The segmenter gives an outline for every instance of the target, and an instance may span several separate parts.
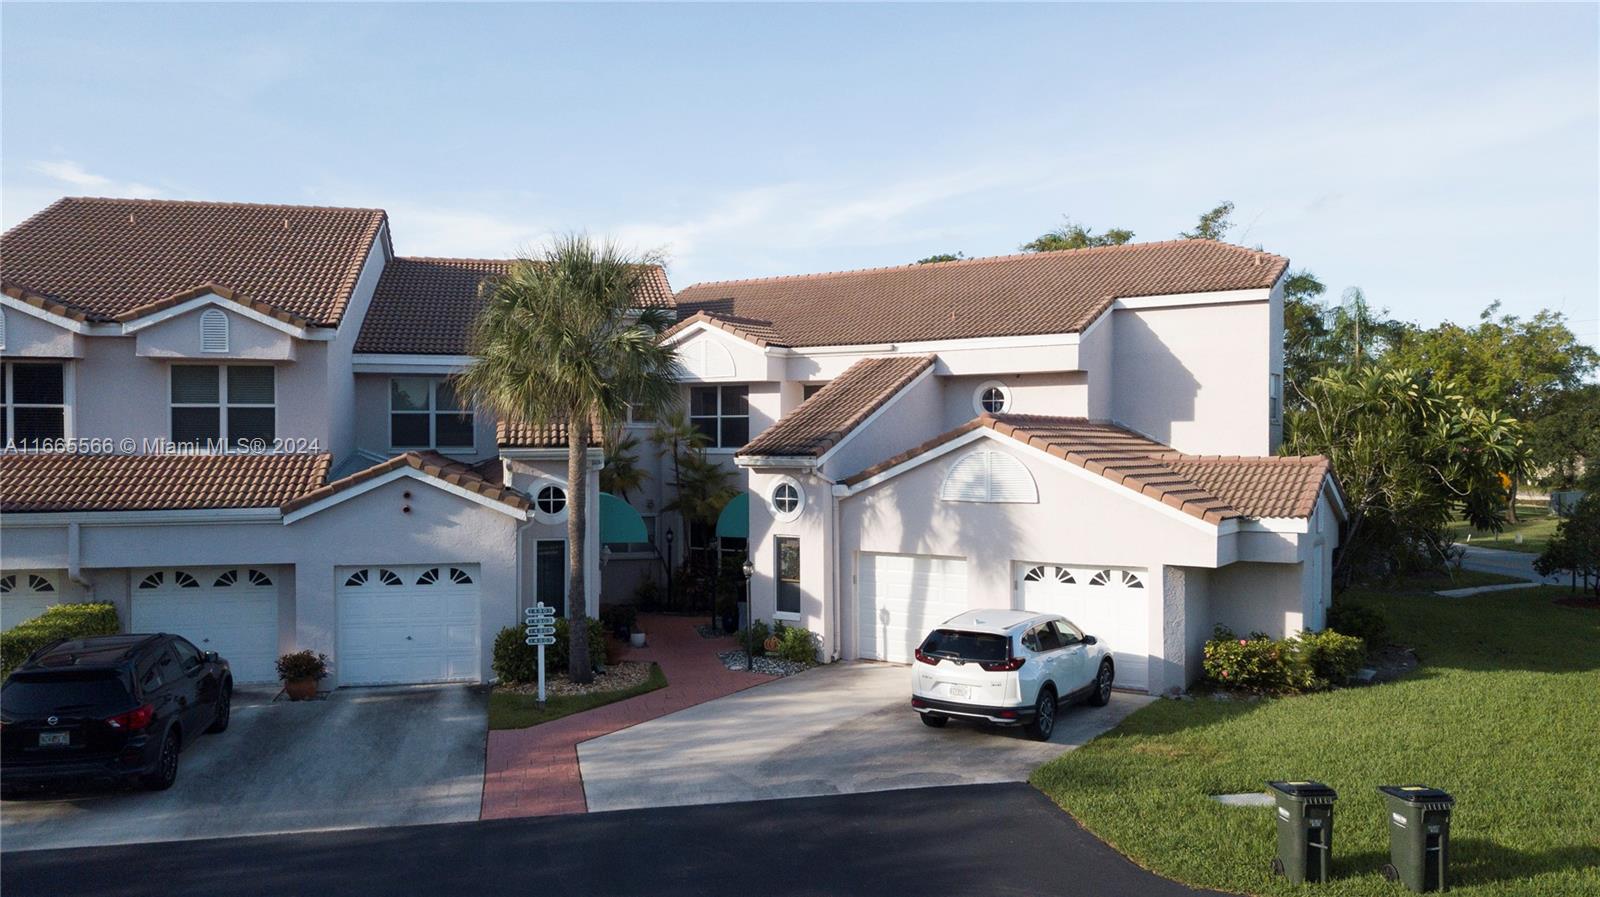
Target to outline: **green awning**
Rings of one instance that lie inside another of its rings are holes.
[[[636,510],[623,499],[608,493],[601,493],[599,497],[600,531],[600,539],[602,543],[645,543],[649,540],[643,520]]]
[[[748,538],[749,522],[749,493],[741,492],[728,502],[719,515],[715,534],[717,538]]]

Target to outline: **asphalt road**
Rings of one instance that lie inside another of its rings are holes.
[[[922,893],[1096,897],[1173,897],[1200,893],[1146,873],[1085,832],[1043,795],[1023,783],[904,790],[826,797],[596,813],[585,815],[57,850],[8,852],[0,856],[0,890],[8,897],[59,895],[227,894],[231,897],[342,897],[348,895],[482,895],[716,897],[827,895],[900,895]]]

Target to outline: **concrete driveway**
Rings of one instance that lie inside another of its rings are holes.
[[[484,689],[460,686],[338,690],[324,701],[271,703],[272,692],[239,690],[236,694],[231,725],[225,733],[203,736],[182,754],[177,783],[164,793],[114,789],[27,798],[0,803],[0,848],[6,851],[469,820],[478,818],[483,779],[487,696]]]
[[[1016,730],[979,727],[953,721],[941,731],[922,725],[909,705],[910,672],[905,666],[876,663],[836,663],[694,707],[580,744],[577,752],[589,811],[830,795],[932,786],[1024,781],[1036,766],[1097,736],[1154,698],[1118,693],[1106,708],[1075,707],[1063,711],[1050,743],[1033,742]]]

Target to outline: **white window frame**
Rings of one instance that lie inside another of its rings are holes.
[[[18,364],[59,364],[62,369],[63,391],[61,405],[29,403],[21,406],[25,408],[59,408],[62,413],[62,430],[64,439],[74,438],[73,410],[75,403],[75,365],[68,361],[45,358],[35,359],[20,357],[4,360],[3,365],[4,393],[3,398],[5,433],[8,441],[16,441],[14,387],[14,366]]]
[[[973,393],[973,407],[975,412],[980,415],[986,414],[1005,413],[1012,410],[1012,395],[1010,390],[1003,382],[996,380],[991,380],[980,383]],[[983,395],[990,389],[995,389],[999,391],[1002,397],[1002,407],[997,411],[990,411],[983,406]]]
[[[442,411],[438,409],[437,393],[445,378],[414,375],[399,375],[387,378],[385,382],[389,412],[387,420],[389,449],[395,452],[422,450],[431,450],[447,455],[477,455],[477,430],[476,409],[471,407],[456,411]],[[471,419],[472,444],[467,446],[438,447],[437,420],[439,415],[462,415]],[[427,409],[395,409],[394,404],[394,381],[399,379],[421,379],[430,381]],[[400,445],[395,442],[393,423],[395,414],[426,416],[428,423],[428,439],[426,445]]]
[[[553,524],[565,522],[571,506],[572,497],[571,492],[566,483],[553,479],[541,479],[532,484],[529,491],[532,509],[535,519],[542,523]],[[560,489],[564,497],[564,502],[561,510],[553,514],[546,512],[539,507],[539,496],[547,487]]]
[[[168,411],[166,423],[169,441],[177,442],[172,430],[172,410],[176,408],[210,408],[215,407],[219,409],[219,434],[216,442],[225,448],[232,446],[233,440],[229,432],[228,411],[230,404],[239,408],[271,408],[273,412],[273,440],[282,439],[277,400],[277,366],[269,364],[242,364],[234,365],[221,363],[201,364],[180,362],[167,365],[167,379],[166,392]],[[217,403],[179,403],[172,401],[174,369],[179,366],[192,367],[214,367],[219,369]],[[253,403],[229,403],[228,398],[228,372],[229,367],[266,367],[273,371],[273,402],[269,404]],[[270,443],[268,449],[275,448]]]
[[[699,384],[691,386],[689,416],[689,422],[694,426],[698,420],[716,420],[717,439],[707,445],[707,451],[715,453],[730,453],[736,451],[756,437],[751,425],[749,385],[740,383],[726,383],[722,384]],[[739,445],[725,446],[721,444],[723,420],[742,419],[746,421],[746,442]],[[695,389],[715,389],[717,404],[715,415],[697,415],[693,413],[693,393]],[[743,415],[724,414],[722,398],[724,388],[744,388],[746,411]]]
[[[806,501],[806,494],[804,488],[798,480],[791,476],[783,475],[774,479],[767,492],[767,503],[775,521],[783,523],[791,522],[799,518],[804,512]],[[791,487],[796,491],[797,501],[795,508],[789,511],[784,511],[778,507],[776,498],[779,489],[785,486]]]

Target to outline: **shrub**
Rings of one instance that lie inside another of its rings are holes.
[[[326,655],[308,649],[282,655],[276,662],[276,667],[280,680],[291,681],[307,679],[320,680],[327,676],[328,659]]]
[[[780,643],[776,655],[783,660],[798,663],[810,664],[815,662],[818,644],[818,637],[805,627],[784,627],[780,636]]]
[[[765,654],[764,642],[772,634],[765,622],[760,620],[756,620],[751,622],[748,632],[748,640],[745,630],[739,631],[737,635],[740,646],[746,650],[751,656],[761,656]]]
[[[1343,634],[1361,639],[1371,649],[1388,643],[1388,623],[1382,613],[1368,606],[1336,600],[1327,614],[1327,628]]]
[[[1365,642],[1360,638],[1344,634],[1330,628],[1319,632],[1304,631],[1295,639],[1299,647],[1300,660],[1310,671],[1318,687],[1326,687],[1344,683],[1360,669],[1366,657],[1367,651]]]
[[[493,647],[492,670],[501,681],[507,683],[533,682],[537,680],[537,647],[526,645],[523,627],[508,627],[497,633]],[[563,617],[555,620],[554,644],[546,646],[546,676],[567,673],[570,622]],[[590,659],[592,666],[603,663],[606,656],[606,627],[598,619],[584,618],[588,627]]]
[[[635,591],[635,603],[639,609],[648,612],[661,609],[664,597],[664,590],[659,582],[652,578],[640,582]]]
[[[1214,685],[1234,690],[1269,694],[1294,693],[1326,688],[1344,682],[1359,669],[1367,655],[1363,640],[1328,629],[1318,633],[1304,631],[1294,638],[1275,640],[1257,632],[1244,639],[1220,625],[1205,646],[1203,664],[1205,678]]]
[[[114,606],[108,603],[55,604],[38,616],[19,624],[10,630],[0,634],[0,675],[7,675],[36,651],[60,640],[115,634],[121,631],[121,625]]]

